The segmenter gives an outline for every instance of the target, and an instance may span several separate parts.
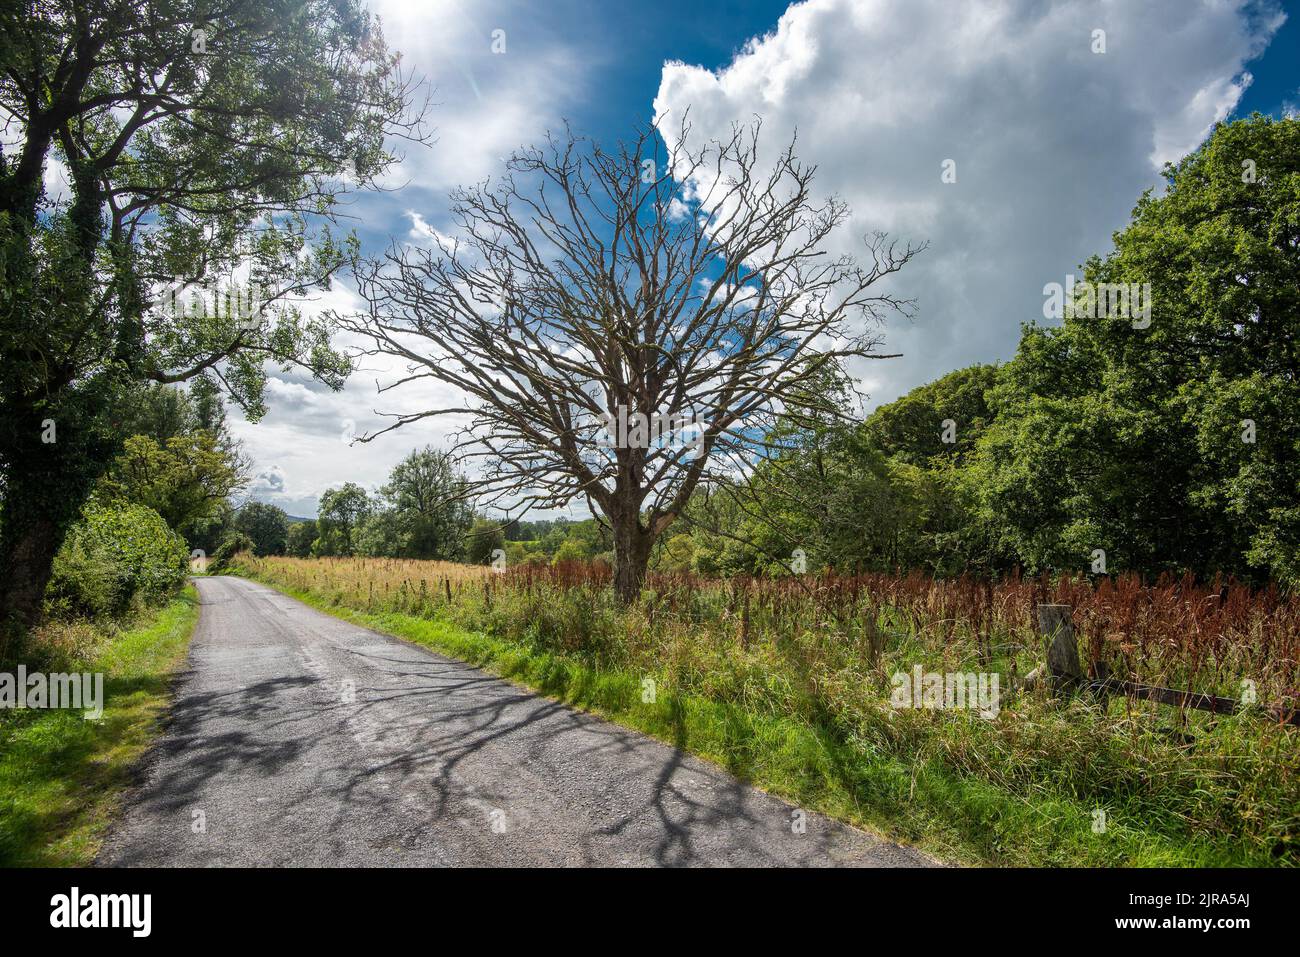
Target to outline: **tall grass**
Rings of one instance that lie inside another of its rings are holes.
[[[718,580],[683,574],[651,575],[641,600],[627,609],[614,604],[606,566],[577,563],[521,567],[504,573],[444,563],[372,559],[244,559],[249,574],[329,605],[448,622],[593,671],[654,677],[664,689],[726,706],[759,720],[796,720],[824,743],[811,784],[791,780],[766,782],[796,791],[820,790],[829,803],[911,839],[934,837],[972,859],[1013,863],[1300,863],[1300,729],[1251,714],[1213,715],[1124,698],[1054,697],[1045,689],[1007,696],[1005,691],[1045,657],[1033,620],[1038,602],[1071,604],[1086,659],[1130,679],[1237,697],[1248,678],[1261,703],[1286,703],[1297,695],[1300,605],[1295,598],[1226,582],[1207,587],[1169,578],[1147,585],[1130,576],[1099,582],[1012,578],[998,583],[870,574]],[[993,721],[966,711],[896,709],[889,704],[892,676],[920,664],[929,672],[997,672],[1005,695]],[[1107,811],[1105,833],[1093,831],[1096,809]],[[760,747],[742,735],[731,745],[740,752]],[[761,767],[764,755],[748,752],[743,768]]]

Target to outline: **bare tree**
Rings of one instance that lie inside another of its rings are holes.
[[[429,248],[393,246],[383,258],[357,263],[358,286],[369,308],[342,323],[366,337],[368,351],[405,359],[408,374],[379,388],[383,392],[423,378],[455,386],[467,404],[401,415],[363,441],[427,416],[470,414],[455,446],[460,459],[481,459],[480,500],[512,510],[559,507],[581,499],[610,527],[615,547],[615,589],[623,602],[638,595],[654,542],[680,514],[694,490],[715,477],[745,475],[765,453],[772,418],[827,366],[855,356],[878,357],[879,327],[887,310],[909,314],[911,303],[871,288],[918,253],[875,234],[866,239],[867,262],[828,251],[828,242],[850,215],[841,199],[817,200],[811,190],[815,169],[797,160],[794,141],[769,160],[760,158],[760,121],[734,127],[729,137],[692,148],[685,122],[667,144],[654,126],[611,151],[567,133],[511,157],[505,178],[452,193],[456,237],[433,235]]]

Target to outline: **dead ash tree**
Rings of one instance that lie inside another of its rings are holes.
[[[880,328],[888,311],[909,314],[911,303],[873,287],[900,269],[922,248],[868,236],[862,260],[827,248],[850,216],[843,200],[814,198],[814,167],[799,162],[793,141],[769,162],[760,160],[760,121],[734,127],[729,137],[692,148],[685,122],[669,145],[652,125],[610,152],[569,132],[511,156],[504,178],[452,193],[455,236],[433,235],[429,247],[394,246],[381,258],[357,263],[358,288],[368,308],[341,322],[368,342],[367,351],[403,359],[408,374],[380,389],[381,393],[421,379],[454,386],[466,404],[393,416],[394,423],[362,440],[427,417],[470,414],[470,423],[456,434],[459,459],[478,459],[480,500],[513,511],[561,507],[580,499],[611,529],[615,554],[614,588],[624,603],[639,595],[653,546],[703,483],[746,475],[766,453],[769,428],[828,366],[856,357],[879,358]]]

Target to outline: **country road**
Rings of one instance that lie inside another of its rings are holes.
[[[737,780],[727,772],[638,733],[540,697],[458,661],[325,615],[259,584],[232,577],[198,578],[202,611],[169,721],[97,862],[108,866],[466,866],[483,865],[926,866],[934,863],[919,853],[814,814],[807,814],[805,833],[793,832],[794,807]]]

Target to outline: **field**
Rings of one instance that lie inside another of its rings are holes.
[[[673,741],[801,804],[871,826],[959,861],[1001,864],[1294,865],[1300,861],[1300,730],[1253,711],[1232,715],[1188,711],[1122,696],[1054,695],[1045,687],[1019,691],[1020,679],[1044,660],[1044,642],[1034,628],[1034,607],[1045,600],[1071,605],[1086,660],[1104,663],[1116,677],[1239,698],[1248,680],[1260,704],[1287,704],[1297,692],[1300,604],[1293,598],[1231,584],[1205,588],[1187,581],[1081,580],[934,581],[921,575],[712,580],[686,575],[652,575],[642,600],[627,610],[614,606],[605,566],[571,563],[494,573],[486,568],[402,560],[245,558],[241,571],[327,609],[442,648],[550,693]],[[996,674],[1002,691],[996,714],[984,717],[974,709],[898,707],[891,703],[895,675],[924,672]],[[656,691],[653,709],[643,700],[647,679]]]

